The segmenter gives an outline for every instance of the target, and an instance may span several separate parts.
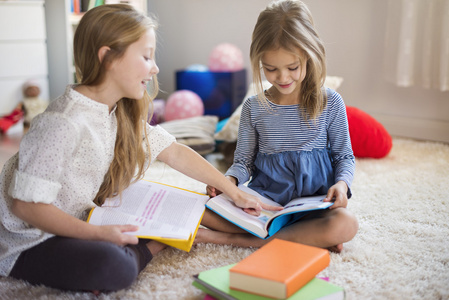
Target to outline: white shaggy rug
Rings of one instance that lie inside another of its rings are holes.
[[[449,145],[437,143],[394,138],[394,146],[389,155],[382,159],[357,159],[356,174],[353,185],[353,197],[347,207],[359,217],[360,229],[354,240],[345,244],[342,254],[331,254],[331,264],[319,275],[329,277],[330,281],[345,288],[347,299],[449,299]],[[202,244],[193,247],[190,253],[170,248],[159,253],[141,274],[133,286],[126,290],[96,297],[89,293],[67,293],[6,278],[0,278],[0,299],[196,299],[203,299],[205,295],[193,286],[191,276],[205,270],[237,262],[255,250],[226,246],[217,246],[209,244]],[[188,178],[159,163],[149,170],[147,178],[198,191],[204,192],[205,185]]]

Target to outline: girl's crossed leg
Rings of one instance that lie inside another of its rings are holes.
[[[199,229],[195,243],[202,243],[229,244],[241,247],[261,247],[272,239],[276,238],[328,249],[331,251],[339,253],[343,248],[343,243],[350,241],[356,235],[358,228],[358,223],[356,217],[345,208],[338,208],[330,210],[325,210],[312,212],[295,223],[285,227],[268,239],[264,240],[249,233],[207,209],[201,224],[210,229]]]
[[[129,287],[134,281],[141,270],[145,267],[155,254],[163,248],[162,244],[154,241],[142,240],[136,245],[128,245],[123,247],[107,242],[78,239],[55,236],[34,247],[22,252],[9,275],[11,277],[24,280],[32,284],[42,284],[54,288],[77,291],[101,291],[105,292],[118,290]]]

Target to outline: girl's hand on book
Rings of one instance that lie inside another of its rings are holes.
[[[138,244],[138,238],[129,234],[125,234],[125,232],[132,232],[138,230],[138,226],[132,225],[104,225],[99,227],[100,231],[100,235],[99,239],[105,241],[111,242],[120,246],[123,246],[129,244]]]
[[[329,188],[326,198],[322,201],[327,202],[334,202],[334,204],[333,205],[328,208],[330,209],[334,209],[339,207],[343,207],[346,208],[348,202],[347,193],[348,188],[345,182],[344,181],[340,181],[335,184]]]
[[[234,203],[239,207],[240,207],[247,213],[251,215],[258,216],[259,216],[262,209],[272,211],[279,211],[283,209],[283,207],[278,207],[263,203],[259,198],[255,196],[242,191],[240,196],[235,199],[233,199]]]
[[[210,185],[207,185],[206,189],[207,195],[211,196],[209,197],[213,197],[217,196],[222,193],[221,191]]]

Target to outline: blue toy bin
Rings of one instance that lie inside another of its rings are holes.
[[[241,69],[243,70],[232,72],[222,72],[200,71],[181,70],[176,72],[176,90],[190,90],[199,95],[203,102],[205,110],[205,115],[214,115],[218,116],[220,120],[229,117],[242,102],[247,90],[246,69]]]

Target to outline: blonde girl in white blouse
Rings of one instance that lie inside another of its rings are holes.
[[[226,192],[236,204],[249,213],[258,214],[262,207],[270,210],[257,198],[242,192],[196,152],[176,142],[175,138],[159,127],[151,127],[145,122],[151,101],[158,89],[156,75],[159,71],[155,61],[155,22],[128,5],[101,5],[87,12],[80,22],[74,37],[74,56],[79,85],[68,86],[64,94],[53,101],[45,112],[34,119],[30,129],[23,139],[19,152],[5,164],[0,179],[0,274],[55,288],[82,291],[113,291],[128,287],[154,255],[165,247],[156,241],[144,241],[123,233],[136,230],[135,225],[95,226],[85,222],[85,213],[96,204],[102,204],[106,198],[120,193],[136,178],[141,178],[149,165],[157,158],[183,173]],[[151,85],[152,97],[146,92],[147,84]]]

